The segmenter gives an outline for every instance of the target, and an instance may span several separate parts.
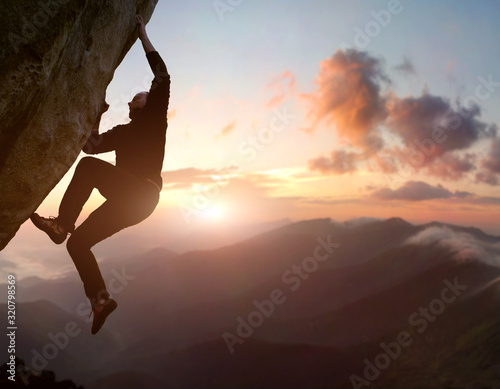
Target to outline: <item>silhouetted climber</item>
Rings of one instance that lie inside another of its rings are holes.
[[[99,119],[82,151],[88,154],[95,154],[116,150],[116,166],[93,157],[86,157],[80,160],[60,205],[58,218],[44,218],[35,213],[30,217],[35,226],[47,233],[54,243],[59,244],[63,243],[70,232],[67,248],[83,282],[85,292],[91,303],[93,315],[92,334],[97,333],[110,313],[116,309],[117,304],[108,293],[98,265],[91,249],[96,244],[125,228],[137,224],[151,215],[157,205],[162,185],[161,173],[165,149],[167,122],[167,111],[170,93],[170,77],[163,61],[148,38],[143,18],[137,15],[138,34],[155,77],[149,92],[137,93],[129,104],[130,123],[117,126],[103,134],[97,133]],[[94,187],[107,199],[75,230],[75,223]]]

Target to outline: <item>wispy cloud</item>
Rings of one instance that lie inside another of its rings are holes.
[[[447,180],[453,180],[453,181],[461,179],[465,174],[474,170],[476,166],[475,162],[476,160],[476,155],[472,153],[465,153],[464,157],[451,153],[445,153],[427,166],[426,173]]]
[[[162,174],[165,189],[173,189],[188,188],[194,184],[206,184],[215,182],[214,176],[227,175],[231,170],[208,169],[200,169],[192,167],[169,171],[163,171]]]
[[[215,136],[218,138],[223,137],[229,134],[230,133],[235,129],[237,121],[235,120],[232,121],[225,126],[224,126],[221,131],[218,135]]]
[[[293,96],[295,91],[296,81],[295,76],[291,72],[287,70],[271,81],[267,87],[267,89],[273,93],[273,96],[267,101],[265,105],[270,108],[279,106],[284,102],[287,97]]]
[[[339,174],[349,173],[353,172],[357,170],[356,162],[360,157],[359,153],[350,152],[342,150],[332,151],[329,158],[323,157],[319,157],[315,159],[309,160],[309,169],[319,171],[324,174],[330,173]]]
[[[371,196],[375,198],[386,200],[399,200],[418,201],[434,199],[457,198],[465,198],[471,196],[471,193],[458,191],[452,192],[444,188],[442,185],[432,186],[424,182],[418,181],[409,181],[399,188],[398,189],[382,188],[376,190],[372,192]]]
[[[408,57],[404,56],[403,58],[403,62],[400,64],[394,67],[395,70],[403,74],[404,75],[416,75],[417,73],[414,65],[410,59]]]
[[[446,226],[430,226],[408,239],[405,244],[426,244],[437,243],[452,250],[454,259],[460,261],[475,260],[479,260],[490,265],[496,266],[500,266],[500,237],[498,242],[487,241],[479,239],[471,233],[456,231]]]
[[[481,182],[486,183],[492,185],[498,185],[499,181],[500,169],[500,137],[492,140],[490,149],[489,153],[481,162],[481,170],[476,175],[476,182]]]

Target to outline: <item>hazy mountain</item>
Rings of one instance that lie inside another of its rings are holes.
[[[277,221],[248,225],[236,225],[228,226],[224,224],[207,227],[201,227],[183,237],[166,243],[168,248],[180,253],[197,250],[210,250],[229,245],[286,225],[293,222],[289,219],[282,219]]]
[[[99,366],[107,360],[113,358],[122,348],[108,329],[104,328],[98,339],[90,334],[90,323],[86,322],[87,317],[69,314],[51,302],[41,300],[36,302],[16,304],[16,356],[22,358],[30,368],[38,371],[45,370],[54,370],[60,379],[71,379],[78,383],[85,379],[85,371]],[[2,350],[3,360],[7,360],[7,336],[2,336],[0,346]],[[0,304],[0,316],[7,319],[7,304]]]
[[[367,361],[373,363],[383,351],[381,343],[388,345],[397,340],[402,331],[406,331],[411,342],[397,351],[397,356],[389,359],[389,366],[381,371],[375,380],[369,379],[370,387],[398,389],[415,388],[500,388],[500,374],[498,361],[500,357],[500,303],[498,296],[500,286],[499,271],[480,263],[458,264],[451,273],[444,267],[432,270],[432,274],[424,274],[406,285],[400,285],[367,301],[352,306],[346,311],[333,313],[323,322],[324,328],[320,335],[340,336],[346,332],[365,334],[359,325],[368,327],[370,323],[379,328],[381,335],[371,338],[367,336],[364,343],[350,347],[326,347],[295,344],[279,344],[258,340],[258,334],[246,340],[231,354],[221,338],[164,353],[153,353],[149,356],[129,352],[106,364],[103,370],[115,372],[101,389],[116,387],[113,377],[120,377],[120,370],[133,369],[153,376],[167,387],[216,389],[233,388],[319,388],[344,389],[353,387],[350,379],[354,374],[363,379]],[[432,301],[440,296],[443,288],[443,278],[455,275],[474,290],[473,284],[490,272],[496,273],[497,277],[487,287],[476,293],[464,293],[424,327],[421,315],[417,325],[410,323],[408,317],[422,307],[429,307]],[[390,330],[396,315],[406,319]],[[319,329],[314,327],[303,329],[302,333],[317,334]],[[290,323],[281,322],[281,329],[285,332]],[[423,295],[426,280],[430,288]]]
[[[81,303],[86,304],[88,300],[83,292],[83,285],[75,268],[73,271],[58,279],[45,280],[37,277],[31,277],[17,281],[16,296],[17,301],[30,302],[41,300],[48,300],[59,306],[68,312],[74,315]],[[115,279],[119,281],[124,277],[132,277],[136,274],[144,271],[159,264],[157,262],[166,261],[179,255],[163,247],[150,251],[139,256],[134,255],[122,258],[112,257],[99,261],[100,268],[104,279],[108,281]],[[118,289],[123,286],[120,282],[112,284]],[[0,288],[7,290],[6,284],[0,285]]]
[[[358,344],[383,334],[404,324],[412,312],[420,306],[426,304],[439,294],[444,287],[443,280],[448,279],[451,283],[456,277],[468,287],[466,295],[479,290],[500,276],[500,269],[479,263],[461,263],[449,262],[400,280],[375,276],[379,284],[372,282],[360,268],[358,272],[347,272],[341,271],[337,274],[330,270],[316,274],[295,291],[278,284],[266,283],[230,300],[215,304],[201,304],[177,311],[173,314],[159,314],[154,321],[142,321],[143,338],[136,338],[130,352],[139,353],[142,346],[147,343],[149,350],[181,347],[213,338],[221,338],[224,332],[236,333],[239,316],[245,320],[257,309],[253,302],[268,300],[271,291],[281,286],[286,298],[285,304],[275,307],[271,317],[255,330],[253,337],[274,342],[344,347]],[[380,277],[388,282],[383,289]],[[138,325],[136,333],[141,330]]]
[[[57,372],[62,371],[77,382],[87,384],[93,381],[94,388],[121,387],[124,381],[154,385],[160,381],[173,388],[278,387],[316,388],[341,387],[346,384],[345,374],[363,367],[363,359],[379,349],[379,339],[388,339],[409,326],[409,315],[439,298],[447,280],[453,283],[456,278],[467,286],[467,291],[441,316],[466,323],[447,333],[440,323],[432,326],[424,335],[439,333],[443,339],[442,349],[449,353],[464,342],[476,354],[475,336],[482,347],[497,344],[492,329],[497,325],[491,316],[497,303],[494,297],[500,274],[499,268],[488,264],[497,262],[500,238],[488,235],[477,229],[443,224],[435,222],[416,226],[396,217],[385,220],[360,220],[343,223],[322,219],[291,223],[227,246],[212,250],[197,250],[179,254],[164,248],[126,258],[109,258],[101,263],[107,282],[119,287],[113,295],[120,305],[107,322],[102,336],[78,335],[65,352],[64,363],[56,357],[49,367]],[[28,280],[20,291],[19,299],[50,298],[51,304],[44,302],[20,305],[28,318],[24,327],[25,352],[30,352],[28,345],[43,346],[51,327],[57,332],[69,320],[80,320],[83,333],[88,334],[90,326],[81,315],[85,301],[80,280],[73,274],[61,280],[44,281]],[[250,338],[234,346],[235,353],[231,355],[222,337],[225,333],[237,334],[238,319],[245,320],[257,309],[255,304],[268,300],[274,290],[280,290],[285,301],[273,307],[273,312],[255,328]],[[416,370],[425,359],[419,354],[410,354],[408,362]],[[52,304],[61,304],[68,312],[62,311]],[[323,256],[321,260],[313,257],[318,251]],[[469,363],[465,357],[456,363]],[[104,339],[105,347],[97,339]]]
[[[392,288],[379,292],[316,317],[304,318],[295,321],[289,320],[285,317],[281,319],[276,315],[255,332],[255,337],[274,342],[308,344],[326,346],[347,347],[361,343],[367,340],[379,338],[389,332],[398,330],[408,324],[408,318],[421,307],[426,307],[435,299],[440,299],[441,291],[446,288],[443,280],[447,280],[453,284],[454,280],[468,288],[463,293],[462,299],[500,276],[500,269],[477,263],[456,264],[449,263],[437,267],[415,277],[406,280]]]

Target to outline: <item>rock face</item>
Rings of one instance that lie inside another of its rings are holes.
[[[158,0],[21,0],[1,2],[0,9],[0,82],[2,89],[0,100],[0,251],[12,239],[19,227],[39,205],[74,162],[87,138],[104,102],[105,92],[116,68],[137,38],[135,14],[140,13],[147,22],[152,14]]]

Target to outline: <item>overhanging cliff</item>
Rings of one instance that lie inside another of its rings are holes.
[[[148,22],[158,0],[21,0],[2,2],[0,10],[0,83],[2,90],[0,101],[0,251],[12,239],[21,224],[26,220],[63,176],[74,162],[87,138],[104,102],[105,92],[115,70],[136,39],[136,14],[141,14]]]

